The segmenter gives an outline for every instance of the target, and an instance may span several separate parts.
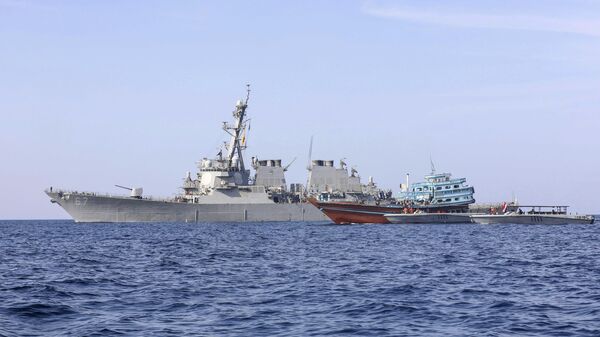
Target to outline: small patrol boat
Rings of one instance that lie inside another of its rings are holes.
[[[567,212],[568,206],[558,206],[520,205],[517,210],[499,214],[474,214],[470,216],[474,223],[483,224],[534,224],[553,225],[576,224],[594,224],[595,218],[590,215],[572,215]],[[521,209],[530,207],[530,211],[525,212]]]

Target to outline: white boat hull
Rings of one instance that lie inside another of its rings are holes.
[[[385,216],[387,220],[391,223],[398,224],[439,224],[460,223],[464,224],[473,223],[469,214],[453,213],[428,213],[426,214],[386,214]]]
[[[580,216],[564,215],[560,214],[554,215],[549,214],[545,215],[539,214],[510,214],[508,215],[472,215],[473,222],[481,224],[546,224],[551,225],[574,224],[593,224],[595,219],[591,216]]]

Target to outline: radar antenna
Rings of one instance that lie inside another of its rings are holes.
[[[247,90],[247,96],[245,101],[245,105],[248,105],[248,103],[250,95],[250,84],[248,84],[250,83],[246,84]]]
[[[340,160],[340,168],[342,169],[346,169],[347,164],[346,164],[345,160],[348,158],[345,157],[341,159]]]

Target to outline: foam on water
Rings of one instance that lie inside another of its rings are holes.
[[[0,225],[0,335],[12,336],[83,335],[89,336],[132,335],[146,336],[223,335],[227,336],[322,335],[396,336],[401,335],[439,336],[443,335],[600,336],[600,228],[594,225],[541,226],[493,225],[365,225],[339,226],[315,223],[175,224],[76,224],[70,221],[2,221]]]

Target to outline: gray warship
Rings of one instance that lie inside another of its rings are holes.
[[[305,200],[309,193],[353,194],[372,193],[372,185],[361,185],[357,171],[353,169],[350,176],[344,162],[340,160],[340,168],[334,167],[332,160],[309,160],[307,188],[300,184],[291,184],[288,188],[285,177],[285,173],[290,165],[283,167],[281,159],[261,160],[252,156],[251,165],[255,172],[253,176],[245,164],[243,153],[246,149],[246,133],[249,122],[247,111],[250,91],[249,86],[245,100],[238,100],[233,113],[234,123],[223,122],[223,130],[231,137],[214,159],[204,158],[198,162],[198,173],[194,179],[189,171],[183,181],[182,192],[171,198],[156,198],[143,196],[143,188],[131,188],[115,185],[130,190],[130,195],[115,195],[59,189],[51,187],[45,190],[51,202],[59,205],[77,222],[246,222],[281,221],[330,221],[321,211]]]

